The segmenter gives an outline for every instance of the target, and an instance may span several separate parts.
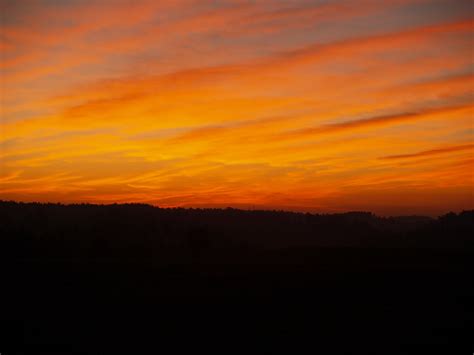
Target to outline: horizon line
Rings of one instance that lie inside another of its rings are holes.
[[[451,210],[434,216],[428,214],[384,215],[380,215],[369,210],[348,210],[337,212],[320,212],[298,211],[288,209],[254,208],[256,209],[234,207],[230,206],[216,207],[205,207],[181,206],[163,207],[149,203],[133,202],[96,203],[88,202],[54,202],[50,201],[46,202],[36,201],[20,201],[0,199],[0,203],[11,203],[29,205],[56,205],[68,207],[71,206],[90,206],[99,207],[122,206],[145,206],[158,209],[167,210],[174,210],[178,209],[187,210],[233,210],[245,212],[269,212],[288,213],[319,216],[317,215],[339,215],[360,213],[363,214],[369,214],[375,217],[382,218],[409,217],[424,217],[434,219],[453,213],[457,215],[466,212],[474,212],[474,209],[464,209],[458,212],[456,212]]]

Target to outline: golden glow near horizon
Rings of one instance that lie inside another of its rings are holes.
[[[137,202],[168,206],[272,208],[320,212],[331,212],[361,209],[383,214],[439,213],[473,208],[473,31],[472,2],[466,0],[250,1],[165,0],[161,1],[90,1],[82,0],[0,1],[1,21],[1,66],[0,198],[24,201],[85,202],[98,203]]]

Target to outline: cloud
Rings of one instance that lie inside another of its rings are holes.
[[[301,138],[304,136],[308,136],[329,133],[336,133],[344,131],[352,131],[363,128],[370,128],[393,124],[397,124],[409,121],[424,119],[432,117],[434,115],[443,114],[468,109],[472,109],[473,105],[467,104],[450,106],[431,108],[427,108],[417,111],[407,112],[377,116],[361,119],[328,124],[316,127],[297,130],[282,135],[281,138]]]
[[[429,156],[434,156],[449,153],[462,151],[471,150],[474,148],[474,144],[463,144],[465,145],[460,145],[444,147],[428,150],[410,154],[405,154],[385,156],[379,159],[392,160],[400,160],[418,158],[423,158]]]
[[[466,152],[466,132],[472,127],[472,21],[466,15],[426,0],[290,2],[269,1],[187,1],[118,1],[112,6],[106,2],[65,2],[53,8],[42,2],[20,2],[0,26],[2,105],[0,126],[2,198],[72,201],[131,201],[178,205],[257,204],[263,206],[296,206],[309,210],[316,205],[338,210],[357,201],[354,197],[366,194],[371,206],[381,207],[383,193],[389,191],[397,204],[396,191],[421,195],[420,191],[439,191],[450,198],[449,209],[465,205],[458,192],[473,186],[466,169]]]

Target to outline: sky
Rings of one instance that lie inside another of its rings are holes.
[[[169,207],[226,207],[288,210],[330,213],[361,209],[383,215],[422,214],[434,215],[474,208],[473,46],[474,4],[471,0],[297,0],[227,0],[162,0],[158,1],[90,0],[0,0],[0,87],[0,199],[22,201],[112,203],[134,202]]]

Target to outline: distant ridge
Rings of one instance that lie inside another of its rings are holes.
[[[333,214],[317,214],[270,210],[244,210],[232,208],[160,208],[145,204],[115,204],[103,205],[89,204],[21,203],[10,201],[0,201],[0,234],[4,252],[14,246],[19,253],[23,247],[40,250],[48,244],[49,250],[66,248],[68,253],[83,250],[93,253],[100,249],[110,252],[133,246],[144,252],[148,249],[163,252],[168,248],[215,250],[236,248],[343,247],[370,247],[467,248],[473,248],[474,222],[474,211],[464,211],[458,214],[452,212],[435,219],[423,216],[380,217],[365,211],[356,211]]]
[[[127,203],[97,203],[81,202],[75,203],[49,202],[27,201],[29,202],[9,200],[0,200],[0,204],[36,205],[57,206],[65,206],[63,207],[74,206],[107,207],[112,206],[132,206],[158,209],[163,210],[206,210],[213,211],[220,210],[250,212],[272,212],[296,214],[323,216],[351,216],[355,218],[369,218],[373,217],[382,218],[403,218],[432,220],[437,218],[426,215],[414,214],[386,216],[380,216],[373,212],[361,210],[350,210],[338,212],[311,212],[297,211],[289,209],[275,208],[244,208],[228,206],[224,207],[195,207],[189,206],[163,207],[146,203],[131,202]],[[450,211],[438,216],[441,217],[455,212]],[[462,210],[461,213],[474,211],[474,210]]]

